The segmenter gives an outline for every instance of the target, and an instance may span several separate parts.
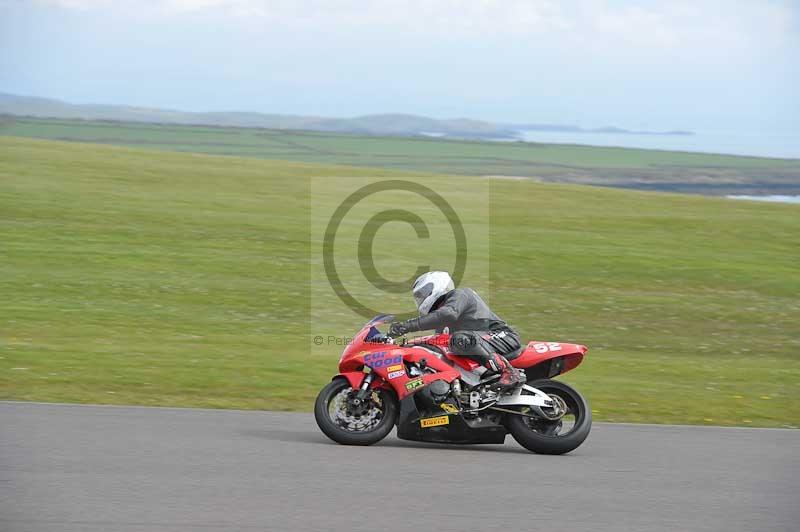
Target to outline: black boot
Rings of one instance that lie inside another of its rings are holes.
[[[510,364],[511,363],[502,356],[494,353],[486,364],[487,369],[500,374],[500,378],[496,384],[502,390],[513,388],[522,382],[520,372]]]

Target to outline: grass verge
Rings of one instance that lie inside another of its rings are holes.
[[[321,354],[311,349],[311,335],[317,326],[352,333],[361,323],[342,315],[331,316],[327,323],[311,323],[309,267],[315,259],[309,233],[309,180],[322,176],[388,176],[419,175],[381,170],[127,149],[106,146],[1,137],[0,142],[0,388],[0,399],[98,403],[310,410],[314,396],[335,371],[339,347]],[[599,420],[761,426],[800,426],[800,268],[800,213],[797,206],[492,179],[489,197],[475,199],[490,202],[490,299],[495,310],[531,339],[573,341],[591,346],[585,365],[564,377],[586,393]],[[424,179],[459,187],[467,177],[430,176]],[[387,303],[409,311],[411,300],[405,294]]]

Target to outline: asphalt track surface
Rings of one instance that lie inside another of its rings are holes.
[[[373,447],[343,447],[330,442],[318,431],[312,415],[270,412],[0,403],[0,531],[5,532],[255,530],[298,531],[467,531],[471,530],[616,531],[733,531],[800,530],[800,431],[671,426],[595,424],[586,444],[569,455],[557,457],[530,454],[509,437],[503,446],[444,446],[401,441],[392,436]]]

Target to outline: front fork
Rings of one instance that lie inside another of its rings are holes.
[[[364,370],[365,374],[363,379],[355,396],[352,401],[355,406],[359,407],[366,401],[369,394],[369,389],[371,384],[375,377],[374,373],[365,366]]]

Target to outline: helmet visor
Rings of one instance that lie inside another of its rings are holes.
[[[434,284],[429,282],[424,284],[421,286],[414,289],[413,294],[417,307],[419,307],[426,298],[430,296],[433,290]]]

